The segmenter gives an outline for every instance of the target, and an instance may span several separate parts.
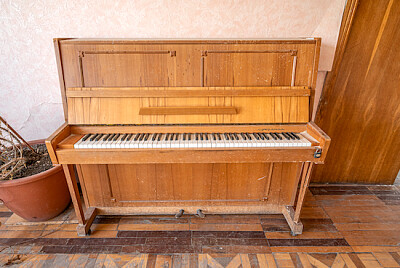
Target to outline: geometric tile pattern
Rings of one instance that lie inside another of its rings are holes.
[[[92,234],[88,237],[77,237],[75,224],[66,223],[62,224],[8,225],[4,224],[13,213],[0,204],[0,266],[11,267],[400,267],[400,186],[368,186],[312,185],[307,193],[301,219],[304,225],[303,234],[293,237],[285,220],[282,215],[207,215],[203,220],[190,214],[176,220],[173,216],[153,216],[97,217],[92,227]]]
[[[19,255],[12,260],[9,255],[2,256],[0,260],[0,265],[8,267],[105,267],[109,268],[148,267],[213,267],[218,268],[227,267],[231,268],[248,267],[313,267],[324,268],[333,267],[337,268],[352,267],[400,267],[400,263],[398,261],[399,253],[378,252],[378,253],[283,253],[257,254],[168,254],[164,255],[156,254],[78,254],[64,254],[50,255],[46,254],[40,255],[35,254]]]

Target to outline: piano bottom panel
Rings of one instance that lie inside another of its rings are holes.
[[[148,207],[148,213],[154,212],[163,214],[176,213],[176,208],[183,208],[187,210],[198,208],[205,210],[209,213],[242,213],[247,212],[239,207],[253,207],[252,213],[264,211],[266,206],[272,211],[280,212],[280,208],[284,205],[293,205],[302,163],[210,163],[206,164],[141,164],[77,165],[78,174],[83,190],[86,206],[95,207],[122,208],[126,207],[137,208],[132,210],[143,213]]]

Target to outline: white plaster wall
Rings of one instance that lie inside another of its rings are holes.
[[[45,138],[64,121],[63,116],[52,38],[56,37],[125,38],[265,38],[322,37],[322,45],[320,63],[320,69],[323,76],[331,67],[334,52],[345,0],[162,0],[59,0],[55,1],[47,0],[28,1],[24,0],[0,0],[0,114],[28,140]]]

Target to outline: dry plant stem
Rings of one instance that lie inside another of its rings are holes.
[[[36,154],[37,154],[35,150],[18,134],[1,116],[0,115],[0,121],[4,123],[8,129],[9,128],[22,142]]]

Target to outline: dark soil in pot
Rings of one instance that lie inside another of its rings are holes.
[[[29,159],[24,167],[15,174],[14,173],[13,179],[16,179],[31,176],[48,170],[53,167],[53,165],[47,151],[45,144],[36,144],[31,147],[39,154],[34,154],[29,148],[25,147],[23,150],[23,156]],[[1,166],[1,160],[0,163]]]

